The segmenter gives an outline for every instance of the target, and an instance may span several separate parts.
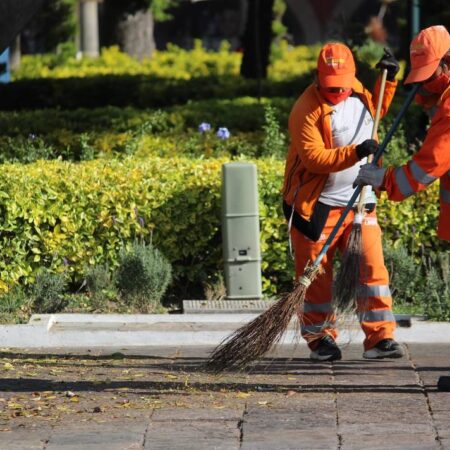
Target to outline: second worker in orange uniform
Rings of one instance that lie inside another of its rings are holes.
[[[283,194],[283,205],[285,216],[289,223],[297,277],[302,274],[308,261],[315,259],[354,191],[353,184],[360,167],[377,148],[377,142],[371,139],[376,104],[379,92],[380,80],[376,83],[374,95],[367,91],[356,77],[356,68],[351,50],[342,43],[329,43],[324,46],[319,54],[316,81],[306,89],[293,106],[289,119],[290,145],[286,161]],[[404,356],[403,348],[394,340],[395,320],[393,313],[388,273],[384,263],[380,229],[377,220],[374,195],[370,191],[365,200],[367,212],[362,223],[363,257],[362,276],[358,301],[358,316],[365,336],[363,357],[371,359]],[[341,351],[336,343],[337,333],[332,306],[333,259],[336,250],[343,252],[352,228],[354,215],[352,211],[343,223],[322,262],[325,272],[317,277],[307,290],[302,321],[301,331],[311,350],[310,357],[315,360],[328,361],[341,359]],[[391,52],[387,51],[376,67],[387,69],[388,74],[381,112],[382,116],[386,114],[395,92],[396,86],[395,76],[398,71],[398,63]]]

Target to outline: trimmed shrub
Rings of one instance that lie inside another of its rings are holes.
[[[193,160],[174,156],[170,159],[157,158],[89,161],[76,164],[59,161],[40,161],[29,165],[5,164],[0,174],[1,217],[0,228],[0,276],[3,288],[17,284],[33,284],[40,268],[44,266],[53,272],[68,271],[74,280],[82,280],[86,265],[108,264],[112,271],[119,266],[119,252],[126,245],[131,245],[136,239],[149,243],[152,235],[154,245],[166,256],[173,266],[175,285],[181,286],[193,297],[202,293],[202,286],[223,269],[220,229],[220,203],[221,165],[231,159]],[[290,288],[293,275],[292,262],[288,254],[286,226],[281,207],[281,192],[284,162],[269,158],[256,161],[259,174],[259,184],[263,286],[267,294]],[[438,184],[436,183],[423,192],[401,203],[388,202],[383,195],[378,206],[379,220],[387,240],[392,247],[404,246],[419,260],[423,252],[444,251],[446,245],[437,239],[435,230],[438,211]]]
[[[170,264],[159,250],[150,245],[135,242],[129,249],[123,249],[120,254],[119,266],[117,270],[116,277],[117,285],[124,299],[133,306],[137,307],[140,312],[153,312],[161,306],[161,301],[172,279],[172,269]]]
[[[392,246],[385,241],[384,250],[385,262],[390,275],[391,292],[394,299],[394,304],[397,308],[406,306],[408,310],[412,310],[417,313],[425,315],[428,319],[450,320],[450,272],[449,265],[450,259],[448,253],[432,253],[423,255],[421,259],[414,258],[403,245]]]
[[[65,275],[61,273],[54,273],[46,269],[44,269],[39,271],[36,277],[35,284],[32,286],[31,295],[33,303],[32,308],[34,312],[46,314],[55,313],[62,311],[69,301],[65,296],[68,288],[68,281]]]
[[[31,303],[29,298],[23,289],[19,286],[15,286],[0,297],[0,323],[22,323],[27,321],[30,313]]]
[[[118,47],[103,48],[99,57],[95,59],[89,58],[78,59],[73,55],[66,53],[62,56],[57,54],[35,55],[25,55],[22,59],[19,69],[12,74],[14,79],[85,77],[109,74],[120,75],[151,75],[163,78],[188,79],[204,76],[219,75],[231,76],[238,75],[242,57],[241,53],[234,51],[230,51],[230,45],[224,41],[218,51],[210,51],[203,48],[201,41],[196,40],[192,50],[186,50],[169,43],[166,51],[155,51],[150,58],[145,58],[140,61],[120,51]],[[288,78],[309,72],[316,68],[317,57],[322,45],[291,47],[286,41],[282,41],[275,51],[276,56],[268,69],[269,77],[278,80]]]
[[[86,289],[89,295],[91,304],[94,309],[101,309],[105,307],[108,301],[116,296],[117,292],[115,288],[114,282],[107,266],[103,265],[97,265],[86,268],[85,281]]]
[[[64,58],[57,54],[31,55],[26,55],[22,58],[20,68],[12,74],[14,79],[53,78],[85,77],[109,74],[120,75],[150,75],[167,78],[182,79],[186,80],[195,77],[214,75],[238,75],[242,54],[230,50],[230,46],[225,41],[218,51],[210,51],[203,48],[201,41],[197,40],[192,50],[186,50],[169,43],[167,51],[155,51],[150,58],[145,58],[141,61],[119,50],[117,46],[102,49],[99,57],[95,59],[91,58],[77,59],[75,55],[66,54]]]
[[[262,155],[269,156],[273,155],[282,159],[286,153],[287,144],[286,141],[286,136],[281,132],[279,123],[276,117],[276,109],[268,103],[265,107],[265,123],[263,127],[265,136],[262,148]]]
[[[116,106],[121,107],[132,106],[139,108],[164,107],[187,103],[188,101],[215,98],[227,99],[245,96],[288,97],[295,99],[312,81],[311,75],[297,76],[287,80],[279,81],[262,80],[261,85],[255,80],[248,80],[238,76],[214,76],[194,78],[190,80],[180,80],[139,75],[120,76],[106,75],[88,78],[42,79],[21,80],[0,86],[0,109],[11,110],[50,108],[75,109],[80,108],[95,108],[109,106]]]

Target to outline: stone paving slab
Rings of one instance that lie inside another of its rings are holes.
[[[239,450],[240,446],[240,430],[238,426],[238,422],[222,421],[194,421],[152,422],[149,427],[144,447],[145,450],[183,450],[187,449],[210,450],[229,450],[234,449]]]
[[[343,435],[340,450],[358,450],[362,449],[373,450],[435,450],[442,448],[436,440],[433,434],[420,433],[410,434],[407,432],[393,432],[391,427],[382,431],[383,433],[378,432],[372,435],[366,434],[359,436],[357,434],[349,435]]]
[[[282,428],[274,427],[274,429],[259,433],[246,432],[244,427],[244,437],[241,450],[296,450],[327,449],[333,449],[337,448],[338,442],[336,434],[334,430],[314,429],[308,431],[288,430]]]
[[[6,432],[4,431],[0,433],[0,449],[5,450],[44,450],[51,435],[52,431],[51,427],[45,426],[34,427],[13,427],[11,432]]]
[[[68,424],[66,423],[56,426],[53,431],[45,450],[95,450],[99,449],[118,450],[126,449],[129,450],[139,450],[143,447],[145,434],[149,422],[140,420],[123,427],[121,423],[116,421],[109,421],[106,423],[96,423],[94,427],[93,424],[85,422]]]
[[[439,375],[450,375],[450,345],[407,345],[407,357],[399,360],[368,361],[361,358],[362,348],[359,343],[345,347],[343,360],[332,363],[315,363],[308,360],[306,348],[283,346],[246,372],[226,373],[216,376],[204,372],[202,368],[211,348],[178,348],[142,349],[141,354],[108,356],[99,351],[95,354],[54,356],[30,352],[0,354],[0,450],[32,449],[51,450],[94,449],[98,450],[189,449],[337,449],[450,449],[450,393],[437,391],[436,385]]]

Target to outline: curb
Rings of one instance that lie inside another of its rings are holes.
[[[216,346],[237,329],[257,316],[257,314],[194,314],[172,315],[121,315],[53,314],[51,315],[33,315],[28,324],[0,326],[0,347],[17,349],[48,348],[74,348],[111,347],[124,346],[128,348],[176,346]],[[396,328],[396,338],[399,342],[428,344],[433,343],[450,344],[450,323],[424,321],[412,318],[410,328]],[[355,343],[363,343],[364,335],[356,322],[351,320],[347,325],[343,324],[340,328],[340,333],[337,340],[338,344]],[[302,339],[298,340],[295,330],[295,326],[293,322],[279,343],[306,345]]]

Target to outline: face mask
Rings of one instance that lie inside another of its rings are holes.
[[[431,94],[427,92],[426,93],[422,91],[418,93],[415,97],[415,101],[426,110],[431,108],[435,106],[437,103],[439,99],[439,95],[435,94]]]
[[[430,119],[432,119],[437,110],[437,106],[436,106],[440,96],[436,94],[432,94],[428,93],[424,94],[418,93],[415,97],[416,102],[423,108],[425,113],[429,116]]]
[[[444,73],[443,73],[431,81],[428,82],[423,84],[422,87],[427,90],[427,91],[438,95],[442,94],[449,85],[450,83],[450,76]]]
[[[345,100],[351,95],[352,91],[352,89],[350,88],[342,92],[338,93],[334,93],[326,91],[322,88],[318,88],[322,96],[330,103],[334,105],[336,105],[341,102]]]

